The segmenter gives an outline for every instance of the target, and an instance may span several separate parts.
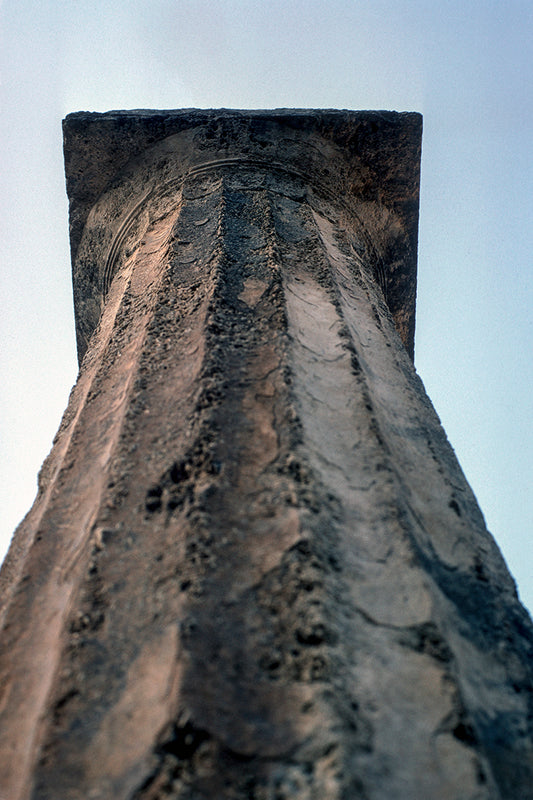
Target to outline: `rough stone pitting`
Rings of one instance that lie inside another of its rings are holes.
[[[10,800],[111,800],[311,800],[419,798],[442,800],[530,800],[533,781],[533,627],[415,371],[408,353],[416,206],[420,118],[371,112],[183,112],[75,114],[66,121],[67,174],[71,193],[77,325],[83,364],[53,449],[42,470],[38,498],[19,530],[0,576],[1,619],[0,790]],[[343,151],[357,153],[358,171]]]

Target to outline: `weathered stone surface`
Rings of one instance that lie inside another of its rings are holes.
[[[533,796],[533,628],[411,362],[414,278],[420,120],[416,115],[283,112],[115,112],[109,115],[74,115],[66,120],[67,181],[71,195],[78,338],[83,364],[56,442],[40,476],[40,496],[19,530],[2,574],[0,797],[12,800],[108,798],[130,800],[306,800],[420,798],[451,800],[524,800]]]
[[[299,201],[316,195],[334,198],[345,223],[356,234],[367,262],[381,286],[398,329],[409,351],[413,354],[421,117],[413,113],[288,110],[268,111],[146,111],[70,114],[64,122],[65,156],[68,195],[70,199],[70,223],[78,349],[81,358],[100,315],[104,293],[121,257],[135,244],[146,220],[147,199],[166,202],[190,175],[210,168],[213,160],[231,170],[240,164],[260,173],[267,168],[273,177],[280,172],[294,179]],[[87,220],[92,234],[83,255],[78,252]],[[94,205],[105,191],[107,209]]]

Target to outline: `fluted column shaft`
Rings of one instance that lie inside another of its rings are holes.
[[[334,197],[307,191],[305,176],[264,163],[226,161],[192,170],[160,195],[150,195],[121,228],[107,261],[105,304],[54,447],[43,469],[39,496],[24,523],[4,573],[4,628],[0,663],[5,677],[1,724],[6,743],[0,774],[6,798],[66,798],[312,800],[362,798],[525,798],[533,766],[531,743],[531,627],[516,598],[514,586],[394,326],[364,232]]]

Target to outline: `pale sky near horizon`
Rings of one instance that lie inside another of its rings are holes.
[[[33,502],[38,468],[49,450],[77,373],[68,238],[68,213],[63,174],[61,120],[68,112],[83,110],[202,107],[262,108],[289,107],[414,110],[424,114],[415,364],[494,535],[516,580],[523,603],[533,610],[533,438],[531,422],[533,414],[533,267],[533,2],[417,0],[276,0],[261,3],[242,0],[169,0],[59,1],[0,0],[0,219],[2,312],[0,322],[0,559],[14,529]]]

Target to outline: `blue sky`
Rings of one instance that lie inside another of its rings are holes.
[[[414,110],[424,113],[416,354],[416,365],[494,535],[516,579],[523,602],[533,610],[533,436],[531,422],[533,415],[533,267],[533,3],[430,0],[306,0],[259,2],[219,0],[128,0],[58,1],[0,0],[0,216],[2,317],[0,321],[0,546],[2,553],[14,528],[32,503],[39,466],[49,449],[77,373],[71,291],[67,210],[62,161],[61,118],[71,111],[128,108],[232,107],[237,108],[297,107]]]

